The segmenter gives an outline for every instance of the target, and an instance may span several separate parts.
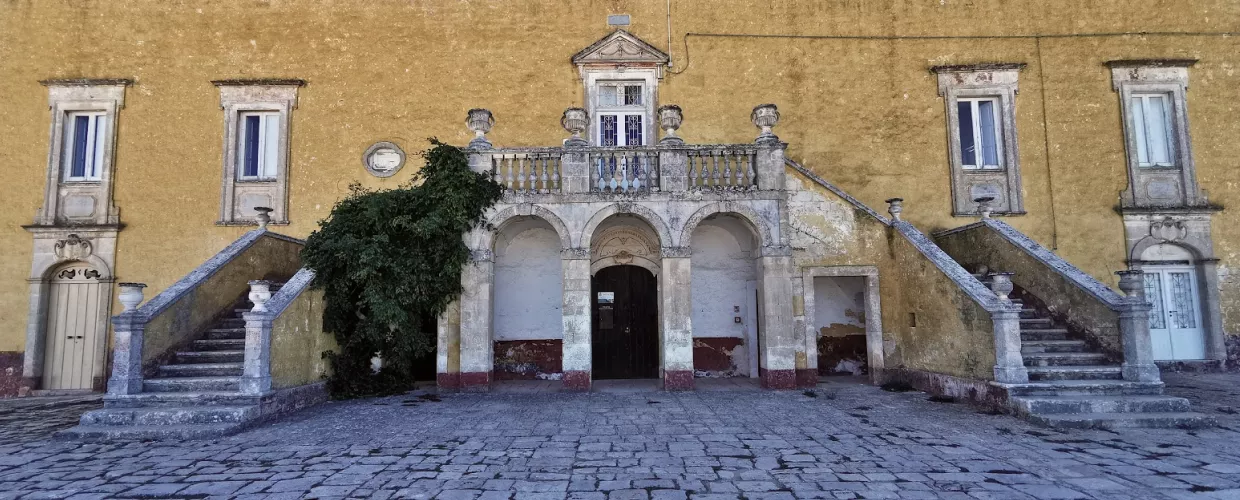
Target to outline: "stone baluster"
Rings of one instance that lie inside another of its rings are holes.
[[[266,394],[272,391],[271,368],[271,337],[274,320],[266,305],[272,295],[270,289],[271,282],[264,280],[248,281],[250,288],[248,298],[253,304],[251,310],[242,314],[246,329],[243,368],[243,372],[240,382],[240,390],[242,394],[257,396]]]
[[[1014,289],[1011,279],[1012,273],[991,273],[990,287],[997,300],[997,306],[990,311],[994,338],[996,364],[993,369],[996,382],[1012,384],[1028,382],[1027,370],[1024,365],[1021,351],[1020,320],[1020,312],[1021,306],[1012,302],[1009,296]]]
[[[145,328],[148,318],[137,309],[143,298],[143,290],[147,285],[140,283],[123,282],[118,284],[120,291],[118,298],[123,307],[123,311],[112,319],[114,329],[113,350],[113,368],[107,389],[108,395],[128,395],[141,393],[143,388],[143,369],[142,356]]]
[[[1119,287],[1125,295],[1125,301],[1121,304],[1118,312],[1120,333],[1124,358],[1121,369],[1123,379],[1138,382],[1160,382],[1160,372],[1153,360],[1152,345],[1149,328],[1149,314],[1152,307],[1144,296],[1144,273],[1139,269],[1131,269],[1116,272],[1120,276]]]

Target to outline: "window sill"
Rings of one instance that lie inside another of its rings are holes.
[[[1009,211],[1007,212],[995,211],[990,213],[992,217],[1000,217],[1023,216],[1028,214],[1024,211]],[[952,217],[980,217],[980,212],[953,212]]]
[[[239,178],[234,182],[241,183],[254,184],[275,183],[279,180],[275,178],[267,179],[256,179],[258,178],[250,179],[245,179]]]
[[[97,186],[102,185],[102,180],[64,180],[59,183],[65,186]]]

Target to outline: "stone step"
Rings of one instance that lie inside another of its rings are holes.
[[[1061,396],[1102,396],[1141,395],[1161,395],[1164,387],[1161,382],[1135,382],[1120,380],[1059,380],[1057,381],[1034,382],[1019,384],[997,384],[1006,389],[1011,397]]]
[[[100,425],[80,425],[54,434],[53,438],[57,440],[102,441],[131,441],[211,439],[230,435],[245,429],[245,423],[218,423],[216,424],[169,425],[144,425],[122,426]]]
[[[1107,358],[1104,354],[1088,352],[1058,352],[1026,353],[1022,350],[1022,356],[1024,364],[1028,367],[1069,366],[1095,366],[1107,363]]]
[[[218,350],[216,351],[180,351],[176,353],[176,359],[178,364],[206,363],[238,363],[244,361],[244,350]]]
[[[257,396],[244,395],[234,391],[205,391],[201,392],[146,392],[132,395],[112,396],[104,396],[105,408],[139,408],[202,406],[239,406],[256,405],[260,403],[261,398]]]
[[[163,365],[159,367],[159,373],[160,377],[200,377],[223,376],[240,376],[243,372],[243,363],[197,363],[195,364],[183,364]]]
[[[1040,317],[1036,309],[1030,308],[1022,308],[1020,312],[1020,319],[1035,319]]]
[[[1044,366],[1028,367],[1027,370],[1030,381],[1067,380],[1118,380],[1122,379],[1120,366],[1098,366],[1064,365],[1062,366]]]
[[[1035,341],[1026,341],[1022,342],[1021,349],[1022,354],[1037,353],[1065,353],[1084,352],[1086,348],[1085,342],[1080,340],[1037,340]]]
[[[192,345],[196,351],[213,351],[244,350],[245,342],[243,337],[238,339],[211,339],[195,340]]]
[[[1059,328],[1022,328],[1020,332],[1022,341],[1035,340],[1067,340],[1067,330]]]
[[[244,328],[245,324],[245,320],[242,318],[230,317],[220,320],[215,326],[218,328]]]
[[[118,426],[141,425],[175,425],[198,424],[241,423],[257,417],[259,411],[256,406],[189,406],[185,407],[139,408],[112,408],[90,411],[81,416],[80,425],[86,426],[101,425]]]
[[[1176,397],[1157,395],[1138,395],[1134,396],[1048,396],[1016,397],[1010,398],[1019,413],[1040,415],[1057,414],[1124,413],[1152,413],[1185,412],[1190,411],[1190,404],[1187,399]]]
[[[239,391],[239,385],[240,377],[218,377],[175,377],[147,379],[143,380],[143,392],[182,392]]]
[[[213,328],[206,331],[206,339],[245,339],[245,328]]]
[[[1050,327],[1053,322],[1050,318],[1038,317],[1032,318],[1022,318],[1019,320],[1022,328],[1028,325],[1032,328],[1036,327],[1033,325],[1041,325],[1045,327]]]
[[[1032,422],[1050,427],[1061,428],[1092,429],[1155,428],[1183,428],[1187,429],[1217,426],[1214,417],[1194,412],[1158,412],[1156,413],[1099,413],[1031,415],[1026,418]]]

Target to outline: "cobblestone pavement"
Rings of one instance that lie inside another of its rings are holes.
[[[986,414],[962,404],[932,402],[919,392],[888,393],[871,386],[831,382],[818,387],[813,398],[802,392],[741,392],[509,393],[395,397],[326,404],[236,436],[216,441],[169,443],[87,444],[39,440],[0,443],[0,498],[303,498],[307,497],[585,499],[883,498],[1038,499],[1240,498],[1240,428],[1230,414],[1223,414],[1223,427],[1209,430],[1057,431],[1038,428],[1008,416]],[[1224,400],[1239,384],[1176,376],[1167,381]]]
[[[0,443],[13,443],[46,438],[53,433],[76,425],[81,413],[102,407],[102,395],[95,395],[0,399]]]

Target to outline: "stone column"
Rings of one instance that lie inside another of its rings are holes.
[[[1021,351],[1020,320],[1020,306],[1012,302],[1009,297],[1014,288],[1010,278],[1011,273],[993,273],[991,277],[990,287],[996,296],[998,308],[990,311],[993,329],[996,364],[994,369],[995,382],[1013,384],[1028,382],[1028,376]]]
[[[793,389],[797,383],[796,369],[806,370],[808,366],[807,355],[803,343],[799,342],[793,327],[792,292],[793,266],[790,247],[764,247],[760,260],[761,320],[759,368],[762,387],[772,389]]]
[[[28,304],[26,337],[27,343],[23,357],[23,367],[21,385],[19,389],[19,396],[25,396],[32,390],[36,390],[41,388],[47,340],[46,336],[47,316],[44,312],[47,304],[44,294],[50,291],[50,284],[42,279],[28,279],[28,287],[29,300]]]
[[[691,275],[690,250],[686,248],[677,248],[665,247],[663,251],[661,285],[662,345],[663,385],[665,390],[690,390],[694,388],[693,355],[693,341],[691,319]]]
[[[266,308],[266,302],[271,298],[270,283],[262,280],[249,281],[251,289],[248,297],[254,305],[251,311],[243,313],[245,324],[245,340],[243,374],[240,380],[240,390],[242,394],[258,396],[271,392],[272,387],[271,372],[271,336],[274,317]]]
[[[591,302],[590,298],[591,282],[589,253],[588,249],[573,248],[562,251],[562,273],[563,290],[562,313],[562,356],[563,386],[564,390],[589,391],[592,383],[592,345]]]
[[[1203,292],[1200,300],[1205,331],[1205,355],[1207,359],[1220,360],[1225,364],[1227,360],[1226,337],[1222,324],[1221,306],[1217,296],[1219,288],[1217,267],[1219,259],[1203,259],[1200,265],[1199,290]]]
[[[141,393],[143,388],[143,371],[142,356],[145,326],[149,319],[136,308],[142,300],[142,290],[147,285],[139,283],[120,283],[121,292],[118,298],[124,307],[122,313],[112,318],[114,331],[113,348],[113,368],[107,390],[109,395],[129,395]]]
[[[1121,339],[1124,356],[1124,360],[1121,368],[1123,379],[1136,382],[1160,382],[1160,371],[1153,361],[1152,344],[1149,328],[1149,313],[1151,309],[1144,296],[1144,274],[1141,270],[1132,269],[1116,272],[1120,277],[1119,286],[1125,295],[1125,300],[1118,310]]]
[[[476,251],[470,262],[462,270],[463,292],[460,299],[460,386],[463,391],[485,392],[490,389],[493,368],[492,313],[493,261],[489,251]]]
[[[436,378],[438,387],[441,392],[454,392],[458,390],[460,385],[460,369],[461,365],[460,352],[460,301],[451,302],[437,320],[437,374]]]
[[[811,327],[812,319],[807,320],[805,299],[813,296],[812,290],[807,293],[807,287],[813,288],[812,280],[807,283],[803,277],[793,277],[792,282],[792,317],[793,331],[803,348],[805,361],[803,365],[798,361],[796,370],[797,387],[813,387],[817,385],[818,360],[818,332]]]

